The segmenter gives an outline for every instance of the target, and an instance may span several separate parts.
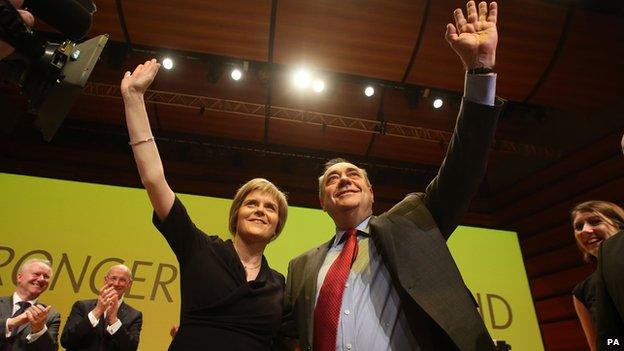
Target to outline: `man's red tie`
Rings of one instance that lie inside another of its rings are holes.
[[[341,252],[329,269],[319,292],[314,314],[314,339],[313,349],[316,351],[334,351],[336,346],[337,330],[345,284],[349,274],[351,266],[357,255],[357,230],[351,229],[346,232],[346,241]]]

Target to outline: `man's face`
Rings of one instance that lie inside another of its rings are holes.
[[[130,276],[127,270],[121,267],[116,266],[111,268],[105,278],[105,284],[114,288],[117,293],[119,299],[121,299],[126,291],[131,285],[131,281]]]
[[[33,262],[25,267],[24,267],[23,271],[17,274],[17,291],[21,298],[27,300],[33,300],[38,298],[40,294],[44,292],[47,288],[52,274],[49,266],[41,262]]]
[[[329,213],[332,218],[341,212],[348,211],[357,210],[361,216],[368,216],[372,213],[373,195],[372,188],[368,183],[362,170],[356,166],[350,163],[342,162],[332,166],[325,172],[322,185],[323,189],[323,194],[320,199],[321,205],[324,210]]]

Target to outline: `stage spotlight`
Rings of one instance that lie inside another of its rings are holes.
[[[319,93],[325,90],[325,85],[324,81],[320,79],[316,79],[313,83],[312,87],[315,92]]]
[[[231,71],[231,78],[236,81],[240,80],[242,77],[242,73],[240,69],[236,68]]]
[[[438,109],[442,107],[443,105],[443,100],[439,98],[435,98],[433,102],[433,107],[436,109]]]
[[[173,68],[173,62],[170,58],[166,57],[168,58],[164,58],[162,62],[162,66],[166,69],[169,70]]]
[[[364,91],[365,96],[370,97],[374,95],[375,93],[375,89],[371,86],[367,86]]]
[[[295,71],[294,78],[294,83],[296,87],[301,88],[306,88],[310,83],[311,79],[311,75],[309,71],[303,69],[296,72]]]

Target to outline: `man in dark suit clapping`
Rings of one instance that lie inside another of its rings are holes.
[[[0,351],[20,351],[24,350],[53,351],[58,349],[57,337],[60,324],[60,315],[49,306],[38,303],[39,296],[47,289],[52,273],[49,261],[40,259],[30,259],[23,263],[19,269],[16,277],[17,281],[15,293],[11,296],[0,297]]]
[[[140,332],[142,325],[142,313],[123,302],[123,296],[132,283],[131,271],[124,265],[117,265],[110,268],[105,277],[105,284],[102,288],[97,299],[83,300],[74,303],[61,337],[61,345],[69,351],[86,350],[114,350],[133,351],[138,348]]]

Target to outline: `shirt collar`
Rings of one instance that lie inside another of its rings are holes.
[[[357,229],[358,235],[369,236],[369,222],[372,216],[370,216],[365,219],[357,226],[355,227],[356,231]],[[336,229],[336,232],[334,242],[332,243],[332,247],[338,246],[341,242],[345,233],[346,233],[346,230],[340,230]]]
[[[22,300],[20,296],[16,293],[18,292],[14,292],[13,297],[13,306],[14,306],[19,302],[24,301],[26,300]],[[30,300],[26,301],[29,302],[33,307],[36,303],[37,299],[33,299],[35,300]]]

